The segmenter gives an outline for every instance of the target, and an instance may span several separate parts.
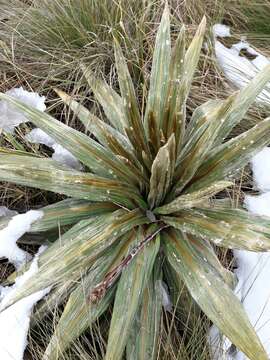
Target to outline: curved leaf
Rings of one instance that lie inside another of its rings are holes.
[[[200,167],[192,180],[192,184],[188,187],[188,191],[194,191],[206,186],[212,182],[222,180],[227,177],[232,177],[233,174],[237,174],[237,170],[243,168],[254,155],[259,152],[262,148],[270,143],[270,118],[267,118],[262,121],[249,130],[232,139],[212,150],[205,162]]]
[[[159,335],[160,321],[162,309],[161,270],[161,263],[160,259],[156,259],[156,262],[150,278],[143,293],[141,305],[136,314],[134,324],[131,329],[129,338],[126,349],[126,356],[127,360],[157,360],[157,355],[159,340]]]
[[[46,360],[54,360],[58,359],[60,354],[64,353],[74,340],[82,334],[106,309],[112,300],[115,288],[116,287],[109,289],[104,298],[100,299],[97,303],[93,303],[89,302],[89,294],[94,287],[103,280],[105,274],[113,268],[115,263],[119,263],[128,250],[128,246],[133,239],[133,236],[123,236],[122,244],[119,244],[106,252],[106,254],[96,261],[85,276],[80,282],[70,296],[52,337],[44,355]]]
[[[252,360],[267,360],[268,357],[254,329],[250,323],[240,302],[229,287],[219,278],[209,263],[204,260],[203,254],[191,244],[183,233],[172,229],[166,236],[165,246],[166,254],[170,263],[175,270],[184,281],[192,296],[204,312],[232,342]]]
[[[146,136],[141,117],[132,80],[124,57],[120,45],[115,38],[114,48],[115,52],[115,58],[119,84],[124,105],[125,110],[127,115],[129,126],[125,129],[128,136],[134,148],[137,153],[139,159],[142,160],[142,151],[149,155],[149,148],[147,143]]]
[[[138,210],[129,212],[122,210],[118,210],[113,213],[86,220],[81,221],[63,235],[43,252],[39,259],[39,267],[38,271],[14,296],[5,308],[13,304],[24,297],[47,287],[61,284],[66,281],[73,279],[74,281],[81,278],[81,274],[85,272],[94,261],[101,256],[101,254],[119,239],[125,233],[139,225],[148,223],[150,221]]]
[[[102,202],[94,203],[86,200],[72,199],[66,199],[51,205],[49,205],[40,209],[44,214],[42,218],[34,222],[31,226],[30,232],[37,232],[46,231],[50,229],[68,225],[74,224],[83,219],[105,214],[106,213],[115,211],[118,208],[114,204],[107,202]]]
[[[216,245],[228,248],[241,249],[260,252],[270,250],[270,225],[269,218],[251,215],[246,211],[238,209],[222,209],[221,207],[216,209],[211,209],[197,208],[190,210],[185,210],[180,212],[174,216],[163,216],[162,220],[166,223],[178,229],[192,234],[198,237],[201,237],[212,242]]]
[[[45,158],[41,159],[30,157],[4,155],[0,155],[0,180],[12,182],[22,185],[29,186],[46,190],[81,199],[86,199],[94,201],[110,201],[122,204],[128,207],[133,207],[131,199],[137,199],[141,204],[144,207],[141,197],[138,191],[133,187],[115,180],[103,178],[90,173],[84,173],[70,169],[57,163],[50,159]]]
[[[58,121],[49,115],[41,111],[37,110],[10,96],[0,93],[0,99],[5,100],[16,107],[19,110],[33,123],[49,135],[58,143],[68,150],[79,160],[93,171],[99,175],[111,178],[115,175],[120,179],[125,180],[134,184],[138,183],[138,182],[133,173],[125,163],[97,142],[84,134]]]
[[[153,212],[156,214],[165,214],[165,215],[176,212],[188,208],[192,208],[200,205],[198,204],[204,203],[212,196],[228,187],[233,185],[233,183],[228,181],[220,181],[198,191],[188,193],[177,197],[171,202],[167,204],[157,208]]]
[[[170,22],[168,5],[166,4],[158,30],[155,43],[150,80],[147,104],[144,120],[145,129],[149,140],[154,145],[153,140],[155,135],[155,145],[157,151],[160,144],[160,131],[163,127],[165,108],[167,98],[166,97],[168,91],[170,66],[171,52],[170,27]],[[152,136],[150,136],[152,132]]]
[[[103,80],[96,78],[89,68],[84,65],[81,66],[84,75],[86,79],[96,98],[101,105],[103,109],[106,116],[110,122],[113,127],[123,134],[125,134],[125,128],[128,128],[129,125],[127,115],[125,111],[123,99]]]
[[[151,209],[160,204],[165,197],[169,188],[170,188],[174,171],[175,161],[175,138],[173,134],[168,141],[164,146],[160,148],[154,160],[151,168],[150,189],[148,196],[148,202]]]
[[[130,330],[133,325],[136,313],[142,300],[143,292],[151,275],[155,259],[159,249],[159,235],[156,239],[149,243],[132,261],[127,268],[123,270],[121,277],[118,283],[112,316],[105,360],[110,360],[121,359],[123,353],[129,337]],[[144,235],[141,230],[137,237],[138,243]]]
[[[93,134],[104,147],[110,149],[115,155],[119,155],[128,162],[129,166],[142,182],[147,182],[147,179],[143,173],[142,166],[134,154],[134,150],[127,137],[123,135],[115,129],[108,124],[101,120],[93,114],[86,108],[73,99],[69,95],[62,91],[57,89],[56,92],[61,98],[65,104],[67,104],[75,113],[86,128],[89,131]]]

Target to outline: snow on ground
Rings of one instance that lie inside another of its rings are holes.
[[[13,216],[17,214],[17,212],[9,209],[8,208],[4,206],[0,206],[0,217],[7,216]]]
[[[268,286],[270,273],[270,252],[258,253],[242,250],[235,250],[233,251],[237,266],[235,273],[238,279],[238,283],[234,291],[242,303],[252,324],[256,331],[269,356],[270,356],[270,287]],[[253,173],[255,188],[261,191],[261,194],[254,196],[245,196],[244,204],[250,213],[263,216],[270,216],[270,148],[264,148],[261,152],[254,156],[251,162]],[[222,337],[217,328],[213,326],[210,331],[209,337],[213,352],[213,360],[219,360],[222,358],[230,360],[247,360],[244,354],[234,348],[228,339]]]
[[[218,62],[228,80],[234,84],[239,89],[243,87],[261,70],[268,64],[270,63],[270,60],[252,48],[248,42],[242,40],[228,48],[221,43],[218,39],[218,37],[230,37],[230,27],[220,24],[213,25],[213,32],[215,39],[215,51]],[[257,98],[257,101],[265,104],[270,105],[270,83],[267,88],[265,88]],[[241,53],[242,49],[250,56],[248,57]]]
[[[158,280],[158,284],[160,288],[162,299],[162,305],[165,311],[171,312],[172,310],[172,302],[169,293],[167,284],[163,281],[162,280]]]
[[[32,257],[25,251],[19,248],[16,242],[23,235],[30,230],[31,224],[43,216],[43,212],[41,211],[30,210],[24,214],[15,215],[9,222],[7,226],[0,231],[0,258],[2,257],[7,258],[17,269]]]
[[[47,288],[31,295],[19,301],[2,312],[0,314],[0,359],[5,360],[23,360],[24,351],[27,345],[27,337],[30,321],[30,317],[33,306],[51,290]],[[33,260],[29,269],[22,275],[17,277],[14,285],[10,287],[0,287],[0,308],[9,302],[15,294],[38,270],[38,258],[41,252],[44,251],[46,247],[42,246]]]
[[[223,24],[215,24],[212,29],[215,37],[229,37],[231,36],[230,31],[230,27]]]
[[[26,117],[18,110],[7,102],[1,99],[0,104],[0,128],[7,132],[12,133],[14,132],[14,128],[21,123],[28,121]],[[6,94],[15,98],[23,102],[28,105],[33,107],[41,111],[46,111],[45,101],[45,97],[33,92],[28,92],[21,87],[19,88],[14,88],[7,91]]]
[[[80,163],[70,152],[60,145],[55,142],[53,138],[52,138],[48,135],[42,130],[38,128],[34,128],[36,129],[31,130],[29,134],[26,135],[26,139],[30,142],[33,143],[37,143],[45,145],[53,149],[54,151],[52,158],[53,159],[58,162],[67,166],[73,168],[77,170],[81,170],[82,168],[81,164]]]
[[[52,138],[40,129],[33,129],[26,137],[30,142],[34,143],[38,143],[46,145],[54,150],[52,157],[55,161],[77,170],[82,170],[82,167],[79,161],[67,150],[60,145],[55,142]],[[13,133],[15,127],[22,123],[29,121],[22,113],[13,106],[6,101],[2,100],[0,103],[0,128],[9,133]],[[21,87],[19,88],[14,88],[6,92],[6,94],[15,98],[23,102],[27,105],[31,106],[41,111],[46,111],[45,97],[33,92],[28,92]]]
[[[253,176],[256,188],[261,191],[264,192],[270,191],[270,161],[267,160],[270,159],[270,149],[269,147],[265,147],[265,148],[256,155],[255,155],[251,161],[251,165],[253,173]]]

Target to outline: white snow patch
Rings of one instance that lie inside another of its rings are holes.
[[[0,359],[7,360],[23,360],[24,351],[27,345],[27,337],[30,321],[30,317],[33,306],[51,290],[47,288],[22,299],[2,312],[0,314]],[[1,302],[0,307],[4,306],[15,296],[17,291],[33,276],[38,272],[38,258],[42,251],[47,247],[41,246],[30,266],[29,270],[17,278],[14,285],[10,287],[0,287],[1,294],[0,295]]]
[[[0,217],[11,216],[13,216],[17,214],[17,212],[9,209],[8,208],[4,206],[0,206]]]
[[[4,100],[0,100],[0,128],[7,132],[12,133],[14,132],[14,128],[21,123],[29,121],[22,113],[22,112],[18,110],[12,105]],[[6,94],[25,103],[26,104],[35,108],[41,111],[45,111],[46,108],[45,103],[45,98],[43,95],[42,97],[38,94],[34,92],[30,92],[21,88],[14,88],[7,91]]]
[[[82,166],[78,160],[67,150],[60,145],[55,142],[52,138],[40,129],[33,129],[26,137],[30,142],[34,143],[38,143],[46,145],[54,150],[52,157],[54,160],[59,162],[67,166],[78,170],[82,170]],[[0,103],[0,128],[7,132],[12,133],[14,132],[14,128],[20,124],[29,120],[24,116],[22,112],[6,101],[2,100]],[[40,95],[36,93],[27,91],[21,87],[19,88],[14,88],[6,92],[6,94],[17,99],[21,101],[27,105],[31,106],[41,111],[46,111],[45,97]]]
[[[254,182],[257,189],[262,191],[263,192],[270,191],[270,148],[268,147],[264,147],[260,152],[255,155],[251,161],[251,165],[253,173]]]
[[[42,130],[38,128],[34,128],[36,129],[31,130],[29,134],[26,135],[26,139],[30,142],[33,143],[37,143],[45,145],[53,149],[54,151],[53,156],[52,154],[52,159],[60,163],[77,170],[81,170],[82,168],[81,164],[80,163],[70,152],[60,145],[55,142],[55,140],[48,135]]]
[[[228,27],[223,28],[221,24],[217,24],[213,26],[213,31],[215,39],[215,51],[218,62],[228,80],[233,83],[236,87],[240,89],[247,85],[255,76],[259,71],[263,69],[266,65],[270,63],[270,60],[251,47],[249,43],[245,41],[241,41],[235,44],[230,48],[225,47],[221,42],[216,39],[217,36],[230,36],[230,32]],[[257,101],[270,105],[270,82],[265,90],[263,90],[257,98]],[[249,59],[244,56],[240,56],[240,51],[245,49],[248,54],[255,56],[255,59]]]
[[[160,288],[162,297],[162,305],[165,310],[166,311],[171,312],[172,310],[172,303],[169,295],[168,288],[167,284],[163,281],[160,280],[159,283]]]
[[[42,144],[48,146],[48,147],[52,147],[55,143],[54,139],[53,139],[47,134],[42,130],[38,128],[36,128],[32,130],[25,136],[28,141],[32,143],[38,144]]]
[[[214,36],[219,37],[229,37],[231,36],[230,31],[230,27],[223,24],[215,24],[213,27],[213,32]]]
[[[246,195],[244,201],[245,205],[250,212],[256,215],[266,216],[270,216],[270,192],[266,192],[259,195],[254,196]],[[270,222],[270,217],[269,220]]]
[[[228,339],[221,334],[218,328],[214,325],[210,328],[209,335],[209,341],[211,348],[211,355],[212,355],[211,359],[214,360],[226,360],[233,360],[233,359],[229,354],[231,346],[232,345],[229,339]]]
[[[23,250],[19,248],[16,242],[18,239],[28,231],[29,231],[33,222],[39,219],[43,216],[43,212],[41,211],[30,210],[24,214],[15,215],[9,222],[7,226],[0,231],[0,258],[4,257],[14,264],[15,267],[18,268],[31,258],[30,254]]]

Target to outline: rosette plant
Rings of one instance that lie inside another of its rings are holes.
[[[41,289],[51,287],[51,291],[33,316],[36,321],[54,304],[63,304],[64,308],[44,355],[44,359],[58,359],[75,340],[112,305],[111,318],[105,360],[120,360],[126,351],[126,359],[156,359],[162,307],[161,280],[165,280],[176,293],[183,283],[199,307],[235,345],[251,359],[268,359],[267,355],[240,302],[232,291],[234,282],[233,274],[222,266],[213,249],[217,246],[255,251],[270,250],[270,219],[250,215],[243,208],[231,208],[224,199],[233,180],[253,155],[270,142],[270,119],[266,119],[251,129],[234,138],[228,136],[232,129],[242,120],[251,104],[270,79],[270,65],[252,80],[248,86],[224,100],[210,100],[196,109],[192,115],[186,113],[186,103],[201,49],[205,28],[204,18],[186,51],[185,30],[182,29],[171,47],[169,9],[166,7],[157,33],[148,90],[139,98],[136,93],[119,43],[115,39],[115,59],[118,75],[119,91],[113,90],[104,80],[97,78],[82,64],[82,69],[95,98],[102,105],[104,119],[99,118],[62,91],[57,90],[60,97],[76,114],[91,136],[80,132],[41,112],[3,94],[0,97],[22,111],[34,125],[42,129],[81,161],[85,171],[75,171],[50,159],[4,152],[0,156],[0,180],[65,194],[67,199],[43,209],[44,216],[32,225],[30,232],[47,232],[53,228],[67,230],[39,257],[39,270],[17,293],[7,306]],[[221,192],[223,196],[214,196]]]

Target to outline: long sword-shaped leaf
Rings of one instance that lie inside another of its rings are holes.
[[[115,289],[109,289],[107,294],[98,303],[90,303],[89,296],[92,288],[102,281],[106,273],[112,269],[115,263],[119,263],[128,250],[128,246],[134,237],[129,235],[124,238],[123,244],[120,244],[107,251],[105,255],[96,261],[89,271],[87,275],[82,279],[80,283],[71,295],[66,305],[63,313],[57,325],[54,333],[47,348],[44,356],[46,360],[55,360],[59,358],[59,354],[64,353],[74,340],[82,334],[104,311],[110,302]]]
[[[62,285],[53,289],[42,299],[36,304],[35,308],[30,320],[30,327],[34,327],[41,323],[48,314],[53,314],[57,308],[64,304],[65,304],[71,293],[75,290],[78,285],[78,281],[71,280],[66,282]]]
[[[270,143],[270,118],[267,118],[249,130],[234,138],[214,149],[212,151],[208,158],[201,166],[196,173],[192,184],[188,187],[188,191],[195,191],[207,186],[212,182],[222,180],[227,177],[229,177],[247,164],[251,157],[261,150],[265,146]]]
[[[218,136],[216,140],[217,145],[221,143],[227,136],[231,131],[243,118],[251,104],[255,101],[256,97],[259,95],[266,85],[270,80],[270,65],[266,65],[264,69],[259,72],[250,82],[249,84],[240,91],[236,99],[229,117],[223,124],[221,128]]]
[[[165,5],[165,9],[161,21],[156,38],[151,71],[149,92],[148,95],[147,106],[145,116],[145,127],[148,138],[151,132],[150,127],[154,126],[149,121],[155,121],[155,134],[159,141],[160,134],[159,132],[163,127],[163,123],[169,83],[170,60],[171,56],[171,50],[169,9],[167,5]]]
[[[110,122],[112,126],[123,134],[125,134],[125,128],[128,128],[129,125],[127,116],[125,110],[123,99],[104,81],[95,77],[89,68],[82,64],[83,73],[86,79],[96,98],[101,105],[103,109],[106,116]]]
[[[225,101],[222,106],[218,108],[209,114],[209,118],[207,124],[204,124],[195,131],[185,146],[185,147],[189,147],[189,151],[186,152],[184,147],[182,158],[178,161],[178,165],[174,177],[176,184],[173,192],[179,194],[187,183],[191,180],[199,167],[203,163],[205,159],[212,147],[214,143],[219,130],[221,125],[224,118],[230,110],[236,95],[232,95]]]
[[[218,258],[211,243],[207,240],[199,237],[195,237],[191,234],[187,234],[186,237],[191,244],[196,250],[196,251],[202,255],[204,261],[208,263],[208,265],[214,269],[214,270],[222,280],[223,281],[232,289],[234,289],[237,283],[237,281],[236,277],[231,271],[226,269],[221,263]]]
[[[174,132],[176,139],[177,144],[184,134],[185,120],[185,106],[182,106],[186,98],[186,94],[185,87],[180,86],[181,80],[183,78],[185,55],[185,31],[184,26],[182,26],[174,47],[172,53],[171,61],[170,66],[170,80],[168,96],[166,107],[167,107],[166,112],[168,112],[168,117],[163,124],[163,130],[167,140]]]
[[[266,66],[246,87],[236,93],[235,98],[232,105],[230,111],[226,115],[222,122],[219,132],[215,140],[215,146],[221,144],[230,132],[243,118],[251,104],[253,103],[256,97],[263,89],[270,79],[270,66]],[[194,113],[188,127],[187,138],[188,140],[193,132],[197,130],[201,125],[209,123],[209,116],[214,109],[224,105],[224,101],[218,100],[211,100],[199,107]],[[185,149],[188,151],[189,147]]]
[[[187,126],[186,133],[186,142],[188,142],[191,136],[197,129],[201,128],[202,125],[206,124],[211,117],[210,118],[211,114],[212,113],[222,106],[223,106],[224,100],[209,100],[201,105],[195,109],[189,122]],[[189,149],[186,148],[187,153]]]
[[[116,205],[108,202],[104,202],[94,203],[86,200],[70,199],[67,199],[51,205],[49,205],[40,209],[43,213],[43,217],[32,224],[29,232],[35,232],[46,231],[53,228],[74,224],[83,219],[105,214],[106,213],[115,211],[117,209]]]
[[[110,360],[121,359],[123,353],[128,340],[130,330],[134,322],[134,319],[142,298],[143,292],[151,275],[156,256],[159,249],[159,235],[158,237],[150,243],[135,257],[128,267],[124,270],[118,283],[114,306],[110,328],[106,356],[106,360]],[[138,237],[139,242],[143,235],[141,232]]]
[[[114,154],[122,157],[129,161],[129,165],[140,180],[145,180],[141,170],[142,167],[135,155],[134,150],[127,137],[123,135],[111,126],[103,121],[93,114],[86,108],[82,105],[76,101],[70,96],[64,92],[60,90],[56,89],[56,93],[60,96],[64,103],[68,105],[72,110],[78,116],[79,120],[83,123],[87,130],[91,132],[98,140],[103,146],[111,150]]]
[[[182,148],[180,153],[177,159],[176,164],[178,166],[180,162],[185,158],[192,149],[194,145],[199,139],[210,123],[212,121],[215,119],[213,116],[214,115],[220,114],[219,118],[216,118],[216,121],[220,123],[225,120],[224,116],[230,113],[229,107],[226,112],[221,113],[221,109],[224,108],[224,104],[228,101],[228,99],[223,101],[219,100],[211,100],[203,104],[196,109],[193,114],[187,129],[186,134]]]
[[[192,192],[186,193],[188,194],[181,195],[171,202],[167,204],[157,208],[154,211],[155,214],[168,214],[176,212],[188,208],[192,208],[206,202],[209,198],[213,196],[217,193],[233,185],[233,183],[228,181],[220,181],[206,187],[198,191]]]
[[[206,25],[206,18],[204,17],[201,22],[192,41],[187,50],[185,55],[183,69],[183,76],[180,82],[178,90],[178,94],[179,99],[177,104],[179,115],[177,115],[178,121],[181,121],[181,130],[178,141],[177,146],[177,154],[179,154],[185,133],[185,123],[186,101],[190,90],[194,75],[199,59],[205,31]]]
[[[38,127],[40,128],[49,135],[61,145],[68,150],[79,160],[87,166],[93,171],[104,176],[111,178],[115,176],[121,179],[125,179],[130,182],[137,183],[133,173],[126,164],[97,142],[84,134],[64,124],[45,113],[35,109],[10,96],[0,93],[0,99],[5,100],[16,107],[17,109],[22,111],[26,117]]]
[[[175,270],[184,281],[192,296],[205,313],[232,342],[252,360],[267,360],[268,357],[254,329],[250,323],[241,304],[233,292],[216,274],[210,264],[204,260],[203,256],[200,251],[193,246],[181,232],[172,229],[168,234],[165,243],[165,249],[167,257],[170,263]]]
[[[126,137],[111,126],[93,114],[84,106],[75,100],[69,95],[63,91],[59,89],[55,89],[55,91],[60,98],[62,99],[65,104],[69,106],[83,124],[88,131],[96,137],[103,146],[108,147],[107,139],[109,135],[110,135],[116,138],[126,151],[132,151],[132,147],[130,143]]]
[[[157,258],[153,271],[145,289],[143,293],[141,306],[137,313],[135,320],[135,323],[132,327],[126,349],[126,358],[129,360],[156,360],[158,350],[160,321],[162,308],[162,292],[161,285],[162,287],[161,274],[161,262]]]
[[[149,150],[143,125],[132,80],[124,57],[120,46],[115,39],[115,57],[116,65],[118,76],[118,80],[120,87],[121,93],[124,103],[124,107],[128,118],[129,126],[126,130],[126,132],[134,148],[137,153],[139,159],[142,159],[142,151],[149,155]]]
[[[151,170],[150,186],[150,190],[148,196],[148,202],[151,209],[160,204],[165,197],[168,190],[171,185],[175,164],[175,139],[173,134],[168,141],[164,146],[160,148],[153,162]]]
[[[141,197],[138,191],[133,187],[127,184],[122,183],[116,180],[103,178],[89,173],[84,173],[67,168],[50,159],[45,158],[41,159],[29,157],[6,155],[0,155],[0,180],[12,182],[22,185],[38,188],[54,192],[81,199],[86,199],[94,201],[112,201],[128,207],[133,207],[129,199],[136,198],[141,202]]]
[[[84,220],[81,221],[62,236],[42,253],[39,260],[39,270],[14,296],[6,307],[11,305],[22,298],[35,292],[53,285],[60,284],[67,280],[73,279],[75,280],[80,278],[82,273],[84,273],[95,260],[119,238],[125,233],[138,225],[147,223],[150,221],[142,215],[140,211],[136,210],[131,212],[127,212],[123,210],[119,210],[111,214],[100,216],[94,219]]]
[[[270,250],[270,227],[269,218],[264,218],[257,216],[251,215],[244,210],[236,209],[202,209],[204,208],[196,209],[180,211],[176,216],[164,216],[162,218],[166,223],[179,229],[210,241],[217,245],[228,248],[243,249],[254,251],[265,251]]]

